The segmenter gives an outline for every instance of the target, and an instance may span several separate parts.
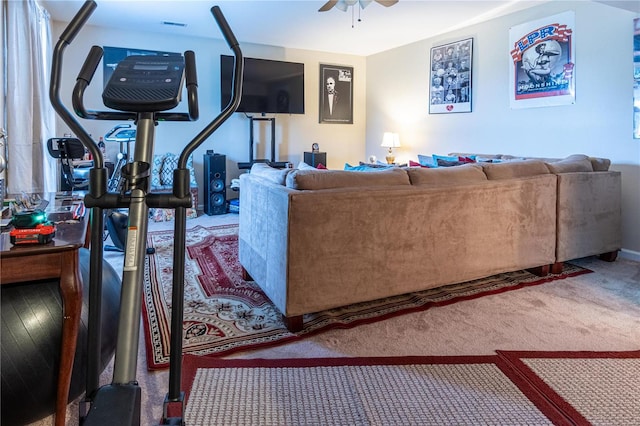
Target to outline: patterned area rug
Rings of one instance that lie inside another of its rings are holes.
[[[552,275],[542,278],[525,271],[502,274],[487,278],[330,310],[304,316],[304,329],[297,333],[290,333],[284,325],[279,312],[255,283],[242,280],[238,254],[237,224],[210,228],[198,227],[188,230],[186,241],[184,323],[185,336],[183,346],[183,352],[198,355],[220,355],[236,351],[279,344],[333,328],[347,328],[388,318],[394,316],[533,285],[590,272],[586,269],[567,264],[562,274]],[[169,361],[171,293],[173,254],[173,230],[148,233],[148,246],[156,249],[155,255],[146,256],[143,315],[148,369],[167,368]]]

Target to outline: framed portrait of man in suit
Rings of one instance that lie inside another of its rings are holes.
[[[353,67],[320,64],[319,105],[319,123],[326,123],[353,124]]]

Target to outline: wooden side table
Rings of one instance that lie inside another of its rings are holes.
[[[88,210],[83,219],[76,223],[65,223],[57,224],[56,234],[53,242],[45,245],[30,245],[12,246],[8,232],[0,233],[0,267],[1,285],[27,282],[46,279],[58,279],[63,303],[63,312],[61,354],[57,388],[55,426],[65,426],[66,411],[76,348],[82,305],[82,280],[79,267],[79,249],[84,246],[89,214]]]

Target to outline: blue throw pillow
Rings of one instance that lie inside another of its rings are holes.
[[[419,154],[418,157],[419,162],[421,166],[433,168],[438,167],[437,162],[431,155],[428,156]]]
[[[349,171],[363,171],[368,172],[375,171],[386,170],[393,167],[392,165],[384,167],[376,166],[377,167],[372,167],[365,165],[353,166],[348,163],[345,163],[344,170]]]
[[[440,160],[448,162],[455,162],[459,161],[459,157],[457,156],[445,156],[433,154],[433,158],[436,163]]]

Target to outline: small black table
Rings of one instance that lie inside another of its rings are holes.
[[[304,162],[316,168],[318,164],[322,164],[326,167],[326,152],[304,152]]]

